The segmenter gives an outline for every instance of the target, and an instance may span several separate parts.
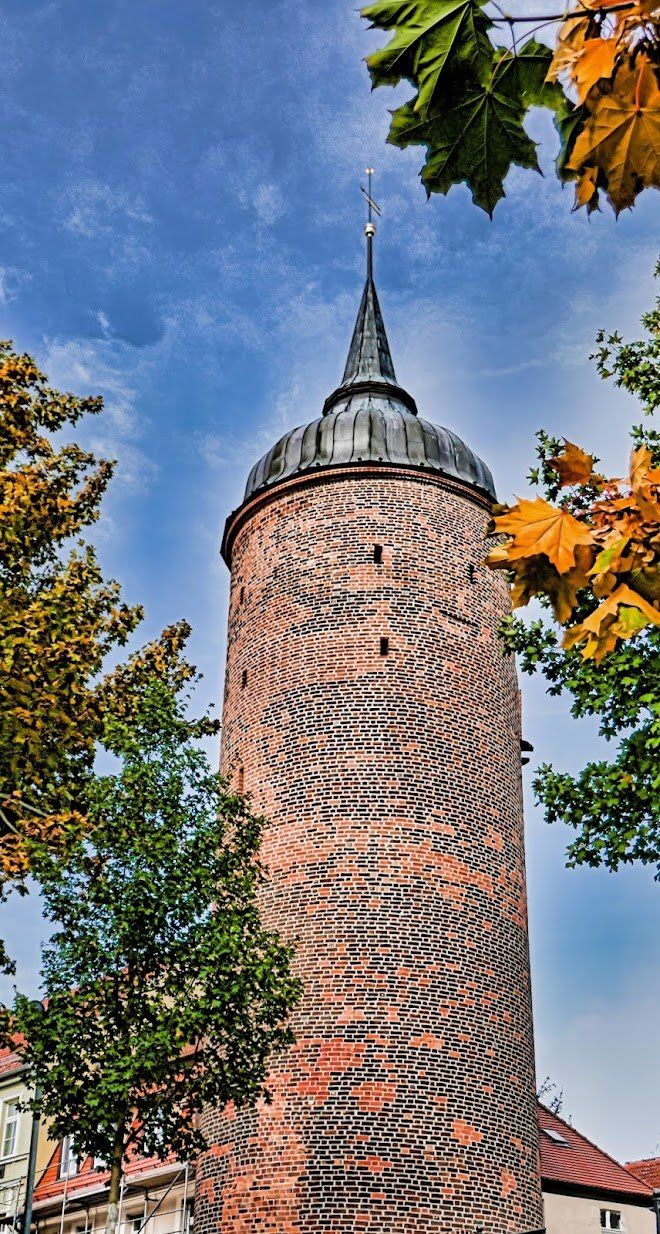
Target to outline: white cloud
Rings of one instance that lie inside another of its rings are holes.
[[[67,188],[63,201],[63,226],[75,234],[87,238],[116,232],[119,219],[142,225],[148,225],[155,221],[140,196],[132,196],[124,191],[117,191],[109,185],[97,181],[83,180]]]
[[[287,211],[288,207],[282,192],[277,184],[260,184],[254,195],[254,206],[259,219],[267,225],[274,225]]]
[[[105,406],[99,418],[76,427],[76,437],[98,455],[117,460],[116,483],[132,490],[145,490],[156,473],[156,464],[134,443],[147,425],[137,405],[137,390],[125,374],[124,367],[134,356],[134,350],[112,340],[52,339],[47,341],[43,365],[52,384],[60,388],[69,389],[79,395],[102,394]]]
[[[11,266],[0,266],[0,305],[6,305],[15,299],[22,284],[29,280],[29,276],[23,272]]]

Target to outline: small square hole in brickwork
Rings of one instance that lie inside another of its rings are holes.
[[[379,544],[374,544],[374,563],[380,565],[383,561],[383,546]]]
[[[389,638],[385,637],[381,637],[380,642],[380,652],[381,656],[386,656],[389,652]]]
[[[245,668],[242,673],[241,682],[242,688],[246,688],[248,681],[248,672]]]

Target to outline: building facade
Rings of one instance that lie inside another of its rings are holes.
[[[67,1139],[56,1145],[45,1168],[38,1179],[34,1194],[33,1223],[37,1234],[103,1234],[106,1226],[109,1172],[103,1163],[77,1157],[74,1143]],[[164,1161],[133,1155],[127,1163],[121,1189],[118,1217],[117,1234],[192,1234],[194,1191],[194,1168],[173,1158]]]
[[[252,469],[243,504],[228,520],[222,550],[232,575],[221,766],[271,820],[262,849],[269,876],[262,903],[266,922],[297,944],[297,966],[306,991],[295,1021],[297,1043],[274,1067],[268,1082],[273,1101],[253,1113],[207,1112],[203,1127],[214,1146],[199,1164],[195,1221],[201,1234],[352,1234],[359,1230],[405,1234],[520,1234],[542,1228],[528,946],[521,783],[519,698],[513,661],[503,655],[497,631],[509,605],[505,581],[483,565],[494,488],[489,470],[455,434],[420,418],[413,397],[397,383],[372,274],[372,227],[367,228],[368,276],[342,382],[326,401],[321,417],[289,433]]]
[[[556,1114],[539,1105],[540,1151],[546,1234],[601,1234],[605,1231],[619,1231],[623,1234],[657,1234],[653,1188],[615,1160]]]
[[[6,1232],[19,1229],[25,1202],[27,1172],[33,1121],[31,1113],[21,1107],[32,1094],[25,1080],[25,1070],[19,1053],[10,1048],[2,1048],[0,1052],[0,1229]],[[44,1169],[54,1146],[42,1128],[37,1144],[36,1168],[38,1176]]]

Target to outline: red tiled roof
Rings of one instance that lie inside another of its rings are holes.
[[[626,1169],[635,1176],[655,1190],[660,1191],[660,1157],[655,1157],[626,1163]]]
[[[5,1076],[19,1070],[23,1065],[21,1057],[15,1050],[10,1047],[4,1047],[0,1049],[0,1076]]]
[[[538,1111],[539,1118],[541,1173],[543,1182],[558,1187],[562,1185],[575,1189],[615,1193],[641,1199],[652,1199],[653,1189],[643,1180],[635,1176],[558,1116],[539,1104]],[[544,1127],[562,1136],[569,1146],[558,1144],[549,1136],[544,1133]]]
[[[66,1190],[67,1198],[73,1198],[77,1193],[95,1191],[102,1192],[108,1185],[111,1173],[107,1170],[94,1168],[94,1159],[90,1157],[82,1162],[78,1173],[67,1179],[59,1177],[62,1153],[62,1143],[59,1143],[35,1188],[34,1195],[35,1203],[61,1198]],[[177,1158],[172,1154],[164,1162],[155,1157],[143,1157],[133,1153],[130,1158],[125,1171],[125,1179],[129,1184],[150,1171],[160,1169],[166,1169],[177,1164]]]

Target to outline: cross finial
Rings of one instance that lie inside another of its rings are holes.
[[[373,218],[374,214],[379,217],[381,216],[381,210],[372,195],[372,178],[374,174],[374,169],[368,166],[365,170],[368,180],[368,187],[360,186],[362,192],[366,198],[368,210],[368,219],[365,228],[365,235],[367,239],[367,275],[368,279],[372,279],[373,275],[373,239],[376,233],[376,228]]]

